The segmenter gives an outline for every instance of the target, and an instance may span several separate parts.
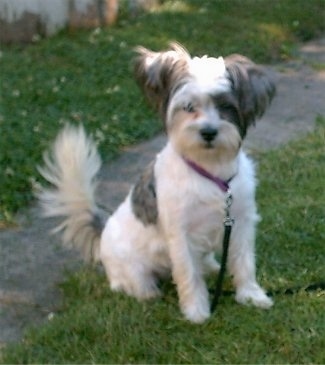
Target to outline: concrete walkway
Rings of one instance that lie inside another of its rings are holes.
[[[54,225],[53,221],[39,219],[37,208],[32,207],[18,215],[18,228],[4,230],[0,232],[0,347],[9,342],[19,340],[26,326],[40,323],[59,307],[62,297],[57,284],[64,279],[66,270],[74,270],[82,265],[76,253],[62,248],[57,237],[49,236],[48,231]],[[319,115],[325,115],[325,38],[302,45],[296,61],[273,67],[277,80],[278,93],[267,113],[248,134],[245,144],[248,150],[257,151],[274,148],[313,129],[315,118]],[[165,143],[165,137],[161,135],[154,139],[127,150],[113,164],[105,165],[101,173],[100,195],[102,199],[109,208],[114,209],[123,198],[143,166],[152,159]],[[313,65],[324,65],[318,71]]]

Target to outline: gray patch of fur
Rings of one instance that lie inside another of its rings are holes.
[[[145,225],[156,224],[158,217],[158,213],[156,193],[156,188],[154,172],[154,162],[152,162],[144,171],[138,180],[133,189],[131,197],[132,204],[132,208],[133,212],[138,219]]]
[[[103,230],[105,225],[106,219],[103,215],[98,212],[94,212],[96,213],[93,213],[92,218],[91,225],[96,233],[97,233],[100,237]]]
[[[232,91],[234,95],[238,100],[240,113],[243,119],[244,125],[241,126],[241,131],[242,135],[245,135],[247,127],[253,123],[257,119],[261,117],[270,103],[275,93],[276,88],[271,76],[263,67],[257,65],[247,58],[243,56],[234,54],[225,58],[225,63],[232,86]]]

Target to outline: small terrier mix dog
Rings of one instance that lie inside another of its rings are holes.
[[[196,57],[192,58],[180,44],[172,44],[168,51],[154,52],[139,46],[135,63],[135,76],[149,101],[157,110],[164,122],[168,138],[167,144],[145,170],[117,210],[102,224],[100,217],[100,210],[95,200],[95,178],[101,164],[94,142],[86,136],[82,127],[66,126],[56,139],[51,154],[44,154],[45,166],[39,169],[44,178],[53,185],[53,189],[42,188],[39,195],[45,217],[62,217],[62,223],[55,229],[62,232],[64,243],[79,248],[85,257],[101,261],[105,268],[111,289],[124,292],[139,299],[153,298],[159,294],[156,280],[171,274],[177,288],[181,311],[189,321],[200,323],[210,316],[208,292],[204,276],[219,270],[219,265],[213,254],[222,248],[226,199],[226,192],[200,172],[205,173],[230,186],[233,198],[231,216],[236,220],[231,235],[227,267],[235,285],[237,302],[267,308],[272,307],[272,301],[256,281],[254,252],[255,226],[259,219],[255,203],[255,187],[254,166],[241,147],[248,127],[264,113],[275,92],[275,86],[264,69],[243,56],[234,55],[224,58]]]

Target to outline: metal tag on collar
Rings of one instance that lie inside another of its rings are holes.
[[[234,225],[234,220],[230,215],[230,209],[233,201],[233,197],[230,188],[228,188],[226,195],[226,207],[225,212],[226,210],[226,215],[224,221],[224,225],[226,226],[230,226],[230,227]]]

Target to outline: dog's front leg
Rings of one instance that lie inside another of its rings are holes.
[[[172,267],[173,278],[177,288],[181,310],[187,319],[192,322],[201,323],[209,317],[210,313],[208,293],[199,261],[190,246],[184,234],[180,233],[178,234],[170,235],[168,239],[169,251]]]
[[[228,267],[230,272],[233,277],[236,290],[236,301],[243,304],[252,304],[261,308],[267,308],[271,307],[273,303],[271,299],[266,295],[264,290],[259,285],[256,280],[255,259],[255,255],[254,251],[255,245],[255,220],[247,218],[245,219],[238,219],[235,223],[231,238],[231,243],[229,249],[229,254]]]

